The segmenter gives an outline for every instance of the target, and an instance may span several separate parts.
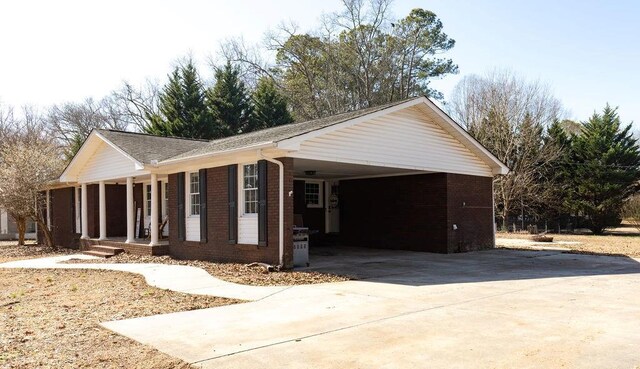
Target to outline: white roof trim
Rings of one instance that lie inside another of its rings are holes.
[[[271,141],[267,141],[237,148],[212,152],[180,158],[174,159],[168,159],[163,161],[158,164],[161,166],[173,164],[210,157],[221,156],[239,152],[248,151],[252,151],[258,149],[274,147],[276,145]]]
[[[501,174],[505,175],[509,172],[509,168],[497,158],[488,150],[474,138],[463,128],[457,123],[447,114],[442,111],[439,107],[426,97],[422,97],[421,100],[433,111],[460,134],[464,138],[487,157],[490,161],[496,164],[497,168],[493,168],[493,175]]]
[[[278,142],[277,147],[281,149],[296,151],[300,149],[300,144],[305,141],[339,129],[347,128],[362,122],[366,121],[420,104],[425,104],[429,109],[433,111],[451,128],[459,135],[460,142],[467,147],[472,146],[472,152],[479,153],[484,156],[483,161],[490,166],[494,175],[501,174],[507,174],[510,169],[492,154],[466,131],[426,97],[420,97],[415,99],[384,109],[349,120],[306,133],[287,139]]]
[[[62,182],[76,182],[78,177],[74,178],[70,177],[70,173],[75,167],[80,164],[78,162],[84,149],[85,151],[89,144],[96,139],[100,139],[126,158],[134,163],[135,170],[140,170],[144,169],[144,164],[143,164],[128,154],[97,131],[93,130],[88,137],[87,137],[78,151],[74,156],[61,175],[60,174],[59,181]]]

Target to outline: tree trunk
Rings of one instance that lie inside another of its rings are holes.
[[[50,247],[55,247],[52,234],[50,229],[48,228],[46,224],[42,219],[38,219],[37,222],[39,226],[39,228],[42,232],[44,239],[45,246]]]
[[[18,232],[18,246],[24,246],[25,244],[26,223],[26,219],[25,217],[17,216],[14,214],[9,213],[11,217],[14,221]]]
[[[17,219],[13,218],[15,219],[18,233],[18,246],[24,246],[25,244],[26,223],[26,219],[25,218],[21,218]]]

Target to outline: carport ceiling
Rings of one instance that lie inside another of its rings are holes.
[[[429,173],[396,168],[372,166],[334,162],[303,159],[296,158],[294,161],[294,178],[339,179],[343,179],[367,177],[380,176],[385,176],[404,175],[420,173]],[[315,171],[315,175],[309,175],[304,172]]]

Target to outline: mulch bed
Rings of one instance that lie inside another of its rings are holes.
[[[249,267],[245,264],[231,263],[217,263],[204,261],[190,260],[180,260],[174,259],[169,256],[140,256],[127,253],[123,253],[107,259],[83,260],[71,260],[67,263],[153,263],[173,265],[187,265],[202,268],[213,276],[231,282],[248,285],[259,286],[280,286],[313,284],[344,281],[353,279],[349,276],[315,272],[290,271],[266,272],[263,268],[257,267]]]
[[[18,246],[16,241],[0,241],[0,263],[17,260],[64,255],[69,254],[78,253],[78,250],[67,249],[63,248],[52,248],[35,244],[33,241],[27,241],[27,244],[23,246]]]

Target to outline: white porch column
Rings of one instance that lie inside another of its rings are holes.
[[[99,236],[99,240],[107,240],[106,212],[106,198],[105,181],[99,181],[99,223],[100,227]]]
[[[51,218],[50,199],[50,190],[47,190],[46,193],[46,212],[47,222],[46,220],[47,227],[50,231],[51,229]]]
[[[134,204],[134,197],[133,193],[134,189],[133,187],[134,185],[132,177],[127,177],[126,182],[126,207],[127,215],[126,219],[127,223],[127,238],[126,243],[130,243],[134,242],[135,236],[135,229]]]
[[[158,216],[159,212],[158,195],[158,191],[157,174],[151,174],[151,211],[150,232],[151,240],[150,245],[158,245],[159,241],[159,231]]]
[[[81,189],[81,230],[83,239],[89,239],[88,230],[88,223],[87,200],[87,184],[83,183]]]
[[[81,211],[80,207],[81,202],[80,197],[80,190],[77,186],[74,189],[74,209],[75,213],[74,226],[74,232],[76,233],[80,233],[81,231]]]

